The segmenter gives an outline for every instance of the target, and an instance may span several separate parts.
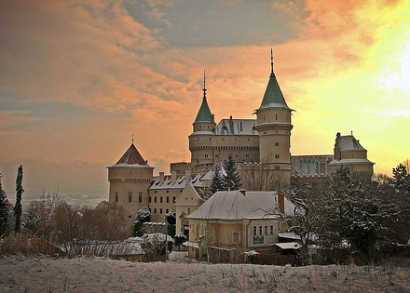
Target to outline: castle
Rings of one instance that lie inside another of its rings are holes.
[[[276,186],[288,185],[292,183],[309,183],[328,181],[331,173],[341,166],[351,168],[363,181],[370,181],[373,174],[373,163],[367,159],[367,151],[352,134],[344,136],[337,134],[332,155],[313,155],[291,156],[292,109],[287,105],[274,72],[272,50],[271,53],[271,70],[267,86],[260,107],[254,111],[257,119],[235,119],[231,116],[227,119],[223,119],[217,124],[208,104],[206,92],[205,73],[204,77],[202,102],[193,124],[193,132],[188,136],[191,162],[172,163],[170,176],[160,171],[158,176],[153,176],[153,169],[137,150],[133,143],[115,165],[108,167],[108,179],[110,183],[109,202],[116,202],[123,206],[130,221],[134,221],[135,213],[143,207],[148,207],[152,214],[152,221],[164,221],[165,214],[172,210],[177,210],[177,218],[189,214],[205,200],[205,192],[212,179],[212,167],[217,163],[227,159],[228,155],[232,154],[244,180],[244,187],[249,190],[270,190]],[[252,184],[256,179],[254,174],[258,174],[258,187]],[[262,177],[270,179],[260,183]],[[182,222],[179,230],[183,230]]]

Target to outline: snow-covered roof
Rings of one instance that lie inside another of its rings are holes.
[[[353,135],[347,135],[345,136],[339,136],[338,139],[338,145],[341,151],[361,150],[365,150],[363,146],[360,143],[358,139],[357,141]]]
[[[367,159],[359,158],[352,158],[350,159],[333,160],[329,163],[330,167],[332,165],[340,165],[357,164],[373,164],[372,162]]]
[[[174,178],[176,179],[173,179],[173,175],[167,175],[163,177],[163,181],[161,183],[161,176],[154,176],[153,181],[153,182],[149,188],[150,191],[153,190],[179,189],[184,189],[186,185],[186,176],[187,175],[183,174],[178,175],[176,174]],[[197,174],[192,174],[191,173],[189,182],[194,186],[202,186],[202,182],[201,181],[205,174],[206,173],[199,173]]]
[[[301,248],[301,245],[299,243],[295,242],[291,242],[287,243],[275,243],[274,246],[276,246],[283,250],[296,250]]]
[[[186,218],[191,219],[222,220],[228,220],[257,219],[270,218],[275,215],[279,215],[278,208],[278,193],[274,191],[267,192],[255,191],[246,191],[245,195],[240,191],[222,191],[214,194],[201,206]],[[285,213],[293,213],[295,206],[290,201],[285,198],[284,201],[285,209]]]
[[[253,128],[256,124],[256,119],[234,119],[230,118],[228,119],[223,119],[216,125],[214,133],[218,135],[258,135],[258,132]]]
[[[145,254],[145,252],[139,243],[135,242],[129,242],[128,243],[126,239],[124,242],[113,242],[97,241],[93,241],[82,243],[72,243],[71,248],[77,251],[82,254],[92,254],[96,256],[107,256],[105,255],[114,256],[123,256],[138,255]]]
[[[134,144],[132,143],[128,149],[122,156],[115,165],[111,166],[114,167],[148,167],[150,168],[147,161],[145,160],[144,159],[136,148]]]
[[[199,244],[196,242],[187,241],[185,242],[181,245],[188,247],[192,247],[197,249],[199,248]]]

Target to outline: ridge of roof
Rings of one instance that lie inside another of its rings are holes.
[[[128,149],[118,161],[115,165],[135,165],[148,166],[148,163],[144,159],[137,149],[133,143],[132,143],[130,147]]]

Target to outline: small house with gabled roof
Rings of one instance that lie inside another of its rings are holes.
[[[245,256],[243,253],[250,250],[261,252],[271,251],[273,244],[279,242],[278,233],[285,231],[287,227],[283,222],[281,217],[281,213],[285,213],[289,214],[293,213],[295,206],[287,199],[282,195],[274,191],[249,191],[241,190],[239,191],[225,191],[217,192],[213,195],[195,211],[186,217],[189,222],[189,241],[184,245],[188,246],[190,257],[201,259],[206,256],[211,262],[239,262],[243,261]]]

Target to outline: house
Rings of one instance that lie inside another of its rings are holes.
[[[188,256],[201,260],[206,256],[210,262],[242,262],[245,257],[244,252],[252,250],[259,252],[272,251],[272,245],[279,242],[279,232],[286,231],[287,227],[283,222],[281,216],[282,213],[290,214],[293,213],[295,206],[280,193],[273,191],[266,192],[241,190],[239,191],[227,191],[217,192],[213,195],[195,211],[186,217],[189,223],[189,241],[184,244],[188,247]]]

